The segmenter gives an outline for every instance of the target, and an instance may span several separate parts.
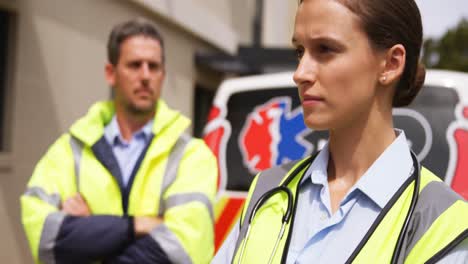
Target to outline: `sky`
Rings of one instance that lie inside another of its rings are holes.
[[[450,28],[455,27],[463,17],[468,19],[468,0],[416,0],[420,10],[422,18],[425,38],[429,37],[436,38],[440,37]]]

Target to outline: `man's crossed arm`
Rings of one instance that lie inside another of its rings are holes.
[[[102,260],[106,263],[169,263],[167,256],[158,244],[149,234],[154,228],[164,222],[162,218],[154,216],[122,217],[106,215],[93,215],[86,201],[79,193],[64,201],[61,205],[61,211],[67,215],[59,230],[54,251],[57,263],[81,263]]]

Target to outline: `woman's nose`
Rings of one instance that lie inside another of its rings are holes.
[[[316,79],[316,75],[317,67],[315,62],[305,54],[300,58],[300,59],[297,67],[295,73],[294,71],[293,79],[297,86],[301,86],[305,84],[306,83],[314,83]]]

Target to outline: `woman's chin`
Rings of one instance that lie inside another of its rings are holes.
[[[322,131],[327,130],[330,128],[330,124],[328,122],[324,122],[319,120],[313,119],[305,119],[304,122],[306,126],[310,129],[317,131]]]

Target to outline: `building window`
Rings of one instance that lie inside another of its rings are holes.
[[[10,128],[8,114],[11,100],[9,100],[10,91],[11,67],[11,60],[13,52],[12,46],[13,36],[13,20],[14,18],[12,13],[4,10],[0,10],[0,152],[6,152],[10,150],[8,135]]]

